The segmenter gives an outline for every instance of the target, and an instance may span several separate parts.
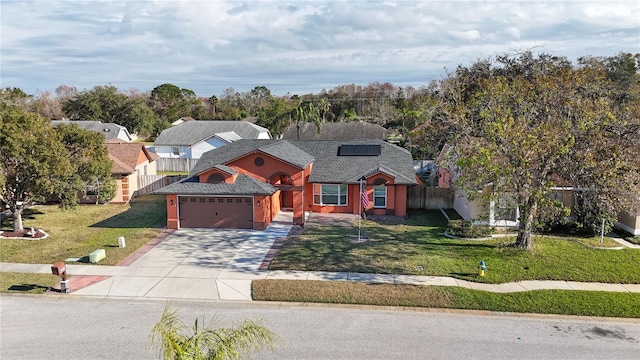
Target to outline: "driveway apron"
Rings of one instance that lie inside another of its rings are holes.
[[[267,278],[267,272],[258,270],[276,239],[287,235],[292,227],[292,212],[280,212],[266,230],[262,231],[239,229],[179,229],[128,266],[114,267],[112,276],[102,281],[71,292],[76,295],[139,298],[218,300],[251,300],[251,280]]]

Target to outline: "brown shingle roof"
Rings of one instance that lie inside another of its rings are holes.
[[[115,174],[130,174],[134,172],[137,165],[141,150],[150,163],[159,157],[157,155],[148,151],[142,143],[130,143],[115,139],[104,142],[106,147],[107,147],[109,155],[114,164],[112,172]]]

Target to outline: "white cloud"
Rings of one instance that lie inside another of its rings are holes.
[[[585,55],[613,55],[621,51],[640,52],[640,4],[636,2],[546,2],[404,1],[390,2],[368,1],[80,1],[19,1],[2,1],[1,41],[2,69],[1,78],[2,86],[18,86],[29,92],[53,89],[61,84],[74,85],[81,89],[110,83],[124,89],[137,88],[144,91],[166,82],[192,89],[202,96],[218,95],[229,86],[244,92],[258,85],[266,85],[275,94],[313,92],[343,84],[388,81],[398,85],[420,86],[445,75],[443,68],[453,69],[459,64],[469,64],[477,59],[517,49],[530,49],[567,56],[570,60]]]

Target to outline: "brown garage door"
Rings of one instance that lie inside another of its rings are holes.
[[[205,228],[253,228],[253,202],[251,197],[211,197],[179,196],[179,207],[180,227],[185,228],[194,228],[198,227]]]

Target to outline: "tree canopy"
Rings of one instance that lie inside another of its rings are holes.
[[[174,121],[184,117],[191,117],[197,119],[203,119],[207,112],[205,107],[201,101],[191,89],[182,89],[175,85],[166,83],[158,86],[153,89],[149,97],[149,105],[161,119],[165,122],[167,126]]]
[[[59,198],[63,207],[74,207],[78,200],[78,193],[89,187],[98,187],[101,191],[103,200],[112,198],[115,185],[111,177],[112,163],[103,144],[105,140],[101,134],[82,129],[74,125],[63,125],[56,129],[52,127],[48,120],[35,113],[29,112],[17,106],[0,104],[0,114],[3,120],[0,124],[0,186],[2,190],[2,206],[8,206],[14,217],[14,231],[22,231],[22,211],[38,201],[43,201],[55,196]]]
[[[92,89],[82,92],[73,97],[69,98],[63,102],[63,110],[71,120],[87,120],[98,121],[106,123],[115,123],[125,127],[131,132],[138,134],[143,137],[155,135],[153,132],[160,128],[160,130],[165,129],[159,124],[160,120],[156,114],[147,105],[145,99],[135,96],[129,96],[123,93],[119,92],[117,88],[113,86],[97,86]]]
[[[72,169],[69,175],[65,177],[61,190],[57,195],[61,201],[61,205],[65,208],[75,207],[78,202],[78,194],[89,189],[97,193],[97,201],[107,201],[115,196],[116,186],[112,176],[112,162],[104,145],[104,137],[99,133],[83,129],[71,123],[59,125],[57,129],[61,141],[65,146]]]
[[[515,56],[502,56],[491,62],[486,60],[478,61],[470,67],[460,67],[442,82],[436,93],[440,104],[430,129],[453,146],[450,158],[451,167],[458,170],[457,186],[471,198],[485,197],[489,201],[504,198],[510,198],[519,209],[519,228],[516,247],[531,248],[531,233],[537,221],[560,216],[565,210],[550,198],[551,189],[561,181],[570,184],[578,194],[578,214],[586,224],[605,219],[611,223],[620,211],[632,209],[635,203],[640,176],[638,166],[640,155],[640,117],[637,92],[638,76],[637,68],[630,76],[636,90],[625,90],[610,75],[602,62],[593,62],[588,66],[574,66],[565,59],[544,54],[537,56],[528,52]],[[625,94],[627,104],[621,104],[619,96],[621,91]],[[477,192],[484,188],[491,188],[486,192]]]
[[[27,112],[19,107],[0,104],[0,110],[2,121],[0,125],[0,179],[2,187],[2,205],[7,206],[13,215],[14,223],[14,231],[22,231],[22,210],[31,205],[37,200],[43,200],[49,195],[62,192],[64,181],[72,172],[72,167],[66,150],[60,139],[60,135],[50,125],[47,120],[34,113]]]

